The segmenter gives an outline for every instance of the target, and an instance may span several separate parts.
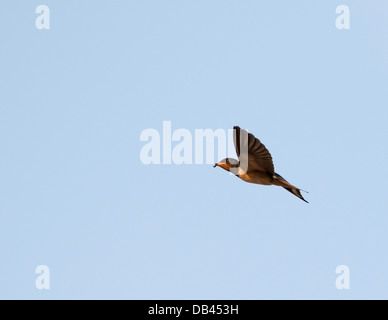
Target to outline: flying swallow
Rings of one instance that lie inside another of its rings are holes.
[[[301,189],[295,187],[274,171],[274,166],[272,156],[264,145],[252,134],[235,125],[234,130],[234,141],[235,147],[239,160],[228,158],[222,160],[214,165],[214,167],[220,167],[232,173],[245,182],[264,185],[272,185],[281,186],[302,200],[308,203],[301,194]]]

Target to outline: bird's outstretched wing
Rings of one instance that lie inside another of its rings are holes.
[[[264,145],[252,134],[251,134],[237,126],[234,126],[234,138],[235,148],[238,156],[241,162],[247,161],[248,165],[248,171],[255,170],[266,172],[273,174],[274,170],[273,160],[271,155]]]

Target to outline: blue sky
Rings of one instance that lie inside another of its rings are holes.
[[[388,277],[386,180],[387,144],[388,5],[382,1],[220,1],[73,1],[8,1],[0,9],[2,48],[0,52],[0,256],[0,298],[43,299],[388,299]],[[149,127],[161,130],[164,120],[172,122],[173,129],[229,129],[236,125],[246,128],[259,137],[272,153],[276,171],[294,184],[309,191],[307,205],[281,188],[249,185],[209,165],[145,165],[140,162],[141,132]],[[50,7],[51,30],[37,30],[35,8],[43,3]],[[351,13],[351,30],[337,30],[335,8],[347,4]],[[37,290],[35,269],[39,264],[50,267],[50,290]],[[350,269],[351,290],[336,290],[337,265],[347,265]]]

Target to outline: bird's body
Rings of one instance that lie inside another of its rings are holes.
[[[278,174],[274,170],[273,160],[271,155],[264,145],[260,141],[251,134],[244,130],[242,130],[238,127],[234,127],[234,139],[236,151],[239,158],[239,160],[227,158],[216,164],[215,167],[219,166],[225,170],[231,172],[242,180],[249,183],[264,185],[272,185],[281,186],[302,200],[307,202],[300,193],[300,189],[291,184]]]

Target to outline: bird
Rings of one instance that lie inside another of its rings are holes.
[[[228,158],[222,160],[215,164],[214,168],[219,167],[232,173],[243,181],[250,183],[264,185],[273,185],[282,187],[305,202],[308,203],[303,197],[300,189],[291,184],[275,171],[272,156],[264,144],[252,134],[244,130],[237,126],[234,126],[234,143],[237,155],[239,160]]]

